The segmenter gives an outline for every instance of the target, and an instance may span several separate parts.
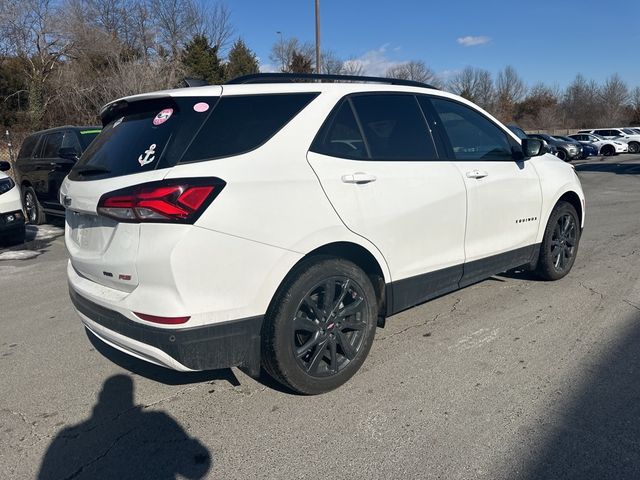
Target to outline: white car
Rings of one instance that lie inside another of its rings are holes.
[[[376,329],[390,315],[515,267],[528,266],[546,280],[565,277],[575,261],[585,213],[584,193],[574,169],[553,155],[543,154],[540,140],[520,140],[492,116],[463,98],[412,81],[316,75],[257,74],[222,85],[164,91],[123,98],[106,105],[101,112],[104,128],[62,184],[61,201],[66,207],[66,243],[70,258],[67,271],[72,301],[86,328],[109,345],[140,358],[181,372],[239,366],[255,376],[263,365],[274,378],[297,392],[316,395],[345,383],[362,366],[372,344]],[[316,80],[291,84],[291,76]]]
[[[609,156],[621,153],[625,153],[628,152],[629,147],[627,143],[615,140],[606,139],[595,134],[585,133],[577,133],[579,134],[568,135],[568,137],[575,139],[582,143],[588,143],[597,147],[600,155]]]
[[[628,128],[607,128],[604,129],[579,130],[579,133],[589,133],[598,135],[606,139],[613,139],[617,141],[627,143],[629,153],[640,153],[640,135],[635,130]]]
[[[20,192],[18,187],[11,177],[7,176],[4,172],[10,170],[11,166],[8,161],[0,161],[0,242],[5,243],[23,243],[25,238],[25,217],[23,212]]]

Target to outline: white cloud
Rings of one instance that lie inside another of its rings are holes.
[[[371,50],[366,52],[362,55],[354,59],[349,60],[350,63],[362,67],[364,75],[377,76],[384,76],[388,69],[407,62],[405,61],[396,61],[392,60],[387,57],[387,51],[388,43],[375,50]]]
[[[488,43],[490,41],[490,37],[486,36],[465,36],[457,38],[457,43],[465,47],[469,47],[481,45]]]

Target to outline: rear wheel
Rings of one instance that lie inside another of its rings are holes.
[[[342,259],[327,258],[303,264],[291,278],[284,284],[267,313],[262,334],[262,358],[264,367],[271,376],[281,383],[297,392],[305,394],[319,394],[337,388],[351,378],[364,362],[373,342],[377,320],[377,303],[374,289],[367,275],[357,265]]]
[[[23,189],[23,204],[29,223],[38,225],[44,223],[46,218],[42,208],[38,200],[33,188],[29,186],[25,186]]]
[[[561,201],[554,207],[546,227],[541,247],[538,261],[535,271],[542,278],[546,280],[557,280],[568,274],[574,264],[578,248],[580,236],[580,226],[578,214],[575,209],[570,203]]]
[[[633,154],[640,152],[640,143],[633,141],[634,142],[629,142],[628,147],[629,154],[630,153],[635,153]]]

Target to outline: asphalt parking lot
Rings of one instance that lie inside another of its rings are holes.
[[[577,167],[587,198],[587,221],[573,273],[559,282],[541,282],[522,272],[509,272],[393,316],[377,334],[374,346],[361,371],[341,389],[314,398],[287,393],[266,378],[257,382],[237,370],[179,374],[132,359],[88,337],[67,298],[65,243],[55,226],[31,231],[28,245],[0,251],[0,479],[194,478],[295,478],[588,479],[640,479],[640,155],[624,155],[581,162]],[[21,261],[19,251],[38,254]]]

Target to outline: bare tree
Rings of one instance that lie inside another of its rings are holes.
[[[618,74],[612,74],[605,82],[599,90],[599,97],[602,103],[602,109],[603,115],[602,120],[603,124],[608,126],[619,125],[624,122],[626,115],[626,108],[630,99],[629,89],[626,83],[622,81]]]
[[[448,84],[448,88],[451,92],[459,95],[477,104],[485,109],[490,110],[493,104],[495,95],[492,77],[489,71],[468,66],[460,72],[452,77]]]
[[[343,74],[344,63],[333,51],[330,50],[322,52],[321,59],[322,57],[321,73],[328,74]]]
[[[181,53],[183,47],[200,25],[199,10],[195,0],[155,0],[152,12],[154,16],[154,22],[159,36],[158,41],[170,52],[171,56],[174,60],[179,60]]]
[[[593,80],[587,81],[583,75],[578,74],[570,85],[566,88],[562,105],[562,107],[566,113],[565,125],[577,128],[582,128],[604,126],[601,121],[602,115],[602,106],[599,97],[598,86]]]
[[[66,40],[58,28],[56,20],[57,7],[55,3],[49,0],[3,0],[0,4],[0,41],[6,51],[19,58],[23,65],[23,72],[28,84],[29,118],[31,126],[35,128],[40,126],[45,111],[51,99],[51,92],[47,90],[49,80],[57,68],[60,62],[71,48],[71,43]]]
[[[344,61],[342,67],[341,74],[345,75],[349,75],[360,76],[364,74],[364,68],[362,62],[356,59],[351,58]]]
[[[269,56],[271,62],[283,72],[290,72],[289,66],[291,65],[293,61],[294,53],[303,56],[305,61],[307,60],[314,64],[314,46],[308,43],[302,43],[295,37],[289,38],[282,38],[272,46],[271,52]]]
[[[385,76],[390,78],[394,78],[406,80],[411,80],[430,84],[439,88],[442,87],[443,83],[433,70],[428,67],[423,61],[411,61],[409,62],[392,67],[387,70]]]
[[[514,115],[516,103],[522,100],[526,93],[526,86],[523,81],[512,66],[508,66],[498,73],[495,90],[496,96],[496,103],[494,108],[494,112],[497,117],[504,121],[511,121]]]
[[[209,38],[212,45],[216,49],[219,54],[225,53],[230,45],[235,30],[231,22],[231,12],[225,4],[216,2],[215,3],[205,2],[194,5],[199,20],[196,25],[195,33],[205,35]]]

